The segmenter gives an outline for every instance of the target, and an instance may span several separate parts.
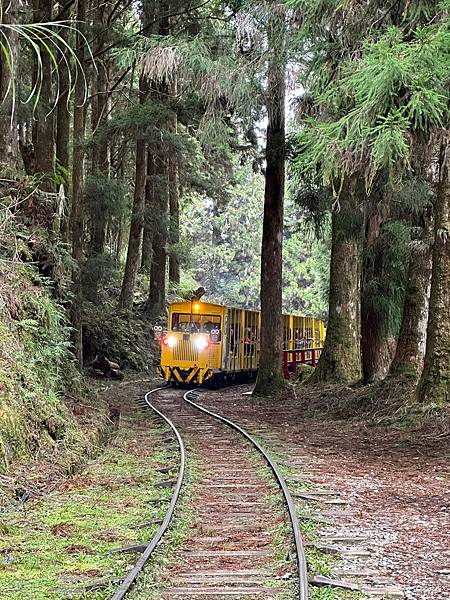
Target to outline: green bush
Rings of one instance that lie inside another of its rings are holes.
[[[96,306],[86,302],[83,317],[83,345],[85,364],[93,360],[96,355],[103,355],[116,362],[123,368],[127,368],[139,371],[153,368],[153,338],[151,324],[138,316],[118,313],[116,306]]]
[[[51,447],[75,438],[77,426],[61,397],[63,392],[79,382],[70,350],[70,332],[63,307],[51,298],[49,288],[30,267],[15,266],[10,268],[0,288],[0,470],[4,470],[15,460],[32,456],[43,446]]]
[[[298,364],[296,373],[291,376],[291,379],[293,382],[300,383],[304,381],[314,372],[314,368],[312,366],[305,364]]]

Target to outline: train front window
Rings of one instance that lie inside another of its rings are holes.
[[[172,319],[171,328],[173,332],[194,333],[203,333],[210,334],[212,330],[221,330],[221,317],[218,315],[201,315],[185,313],[172,313]]]

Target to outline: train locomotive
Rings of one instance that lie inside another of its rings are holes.
[[[260,312],[230,307],[198,300],[171,303],[169,307],[169,316],[167,332],[160,326],[155,326],[154,335],[161,345],[161,357],[159,373],[166,381],[176,385],[201,385],[207,382],[222,383],[250,380],[256,376],[259,363],[260,347]],[[292,315],[283,315],[284,350],[303,350],[307,357],[313,349],[319,351],[323,346],[325,331],[324,321],[311,317]]]

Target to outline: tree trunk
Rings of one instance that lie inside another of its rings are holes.
[[[120,262],[120,258],[122,250],[123,238],[123,226],[122,219],[120,219],[117,225],[117,230],[115,239],[114,252],[115,265],[118,267]]]
[[[142,139],[138,139],[136,145],[136,163],[134,196],[130,228],[128,247],[124,275],[119,303],[119,307],[126,310],[131,310],[133,305],[133,298],[137,273],[139,266],[140,249],[144,216],[146,173],[146,142]],[[144,86],[141,78],[141,88]]]
[[[145,273],[150,273],[152,260],[152,252],[153,232],[155,224],[153,210],[154,212],[155,194],[155,167],[153,154],[149,151],[147,154],[147,175],[145,191],[145,205],[144,220],[143,237],[141,259],[141,268]]]
[[[362,374],[360,344],[360,260],[361,221],[356,192],[353,185],[346,184],[346,188],[342,191],[340,201],[340,210],[332,214],[332,245],[330,271],[329,312],[326,338],[323,352],[320,358],[316,369],[307,382],[313,383],[320,382],[331,382],[352,383],[360,379]]]
[[[388,348],[388,342],[382,316],[377,308],[377,300],[375,296],[376,284],[383,279],[383,250],[380,246],[380,240],[383,233],[383,223],[386,217],[386,210],[383,200],[385,178],[378,182],[368,200],[368,208],[366,217],[364,247],[361,283],[361,350],[363,381],[366,383],[382,379],[386,374],[389,367],[390,355]]]
[[[63,64],[59,74],[60,82],[59,96],[57,104],[56,117],[56,167],[64,189],[64,196],[67,197],[69,186],[69,150],[70,128],[70,115],[68,103],[69,74],[66,65]],[[69,218],[67,214],[67,207],[63,205],[63,209],[59,214],[59,233],[63,240],[68,242],[70,235],[70,227]],[[67,43],[69,40],[69,31],[65,28],[59,29],[59,34]],[[70,66],[70,56],[68,50],[63,50],[65,58]],[[69,15],[69,10],[63,12],[61,18],[65,20]]]
[[[421,240],[416,240],[412,246],[408,272],[408,277],[401,326],[394,357],[389,372],[391,376],[405,375],[416,381],[419,377],[422,369],[425,343],[426,339],[426,329],[421,324],[426,320],[428,309],[428,298],[432,265],[431,256],[431,247],[427,240],[429,233],[426,227]]]
[[[48,52],[41,43],[37,42],[41,52],[42,76],[42,84],[40,90],[40,95],[33,124],[32,138],[33,140],[35,173],[41,175],[40,188],[45,191],[53,191],[54,185],[52,180],[54,167],[53,111],[51,113],[52,74],[51,76],[51,59]],[[52,8],[53,4],[51,0],[33,0],[33,15],[35,22],[50,22],[52,19]],[[38,77],[38,67],[37,62],[35,59],[34,74],[34,83]]]
[[[282,361],[283,339],[282,314],[282,256],[285,167],[285,73],[286,69],[285,46],[285,17],[284,8],[278,6],[271,9],[269,24],[269,45],[272,55],[268,70],[267,101],[268,120],[266,150],[266,171],[261,266],[261,352],[257,379],[254,394],[271,395],[283,384]]]
[[[450,401],[450,172],[449,165],[450,135],[448,132],[441,149],[441,165],[440,178],[435,201],[435,233],[433,255],[432,276],[426,349],[424,367],[418,387],[418,397],[421,402],[429,404],[442,404]]]
[[[84,150],[83,143],[85,132],[85,109],[83,104],[85,91],[83,77],[79,76],[77,80],[75,89],[73,134],[72,215],[72,254],[78,268],[73,275],[73,281],[74,295],[72,309],[72,320],[74,349],[80,368],[83,364],[82,321],[81,311],[82,299],[82,277],[84,221],[83,202],[84,174]],[[77,18],[78,22],[77,26],[79,31],[76,37],[77,52],[80,63],[84,65],[84,58],[85,44],[83,36],[85,27],[84,23],[86,16],[85,0],[78,0]]]
[[[14,170],[19,168],[19,146],[18,125],[16,108],[13,101],[13,90],[9,86],[18,73],[11,73],[3,52],[0,55],[0,165],[5,165]],[[2,5],[2,21],[6,24],[14,24],[18,22],[19,4],[18,0],[3,0]],[[11,30],[6,30],[4,34],[10,45],[10,62],[16,70],[18,66],[19,57],[19,45],[18,34]],[[16,97],[16,106],[19,100]]]
[[[134,197],[126,262],[124,275],[119,303],[119,307],[130,311],[133,304],[133,297],[137,273],[139,268],[140,260],[141,241],[143,233],[144,223],[146,191],[147,173],[147,155],[146,144],[143,139],[138,139],[136,145],[136,165]],[[147,35],[153,32],[155,27],[154,16],[159,9],[159,2],[144,3],[143,24]],[[139,83],[140,97],[140,103],[143,104],[147,99],[149,88],[148,82],[142,72]]]
[[[151,216],[154,228],[152,242],[152,258],[150,274],[149,292],[147,304],[147,312],[150,319],[159,317],[163,312],[165,307],[166,289],[167,248],[169,235],[168,228],[168,212],[169,192],[168,169],[169,159],[167,151],[161,150],[160,154],[154,156],[154,202]],[[171,6],[170,2],[163,0],[159,3],[159,10],[158,14],[160,17],[158,31],[159,36],[168,36],[170,32],[170,20],[169,15]],[[154,82],[153,87],[156,91],[155,97],[163,102],[171,93],[167,81],[158,82]],[[167,130],[170,126],[169,123],[165,123]]]
[[[179,180],[179,157],[175,154],[169,157],[168,162],[169,196],[169,212],[170,216],[169,229],[169,242],[170,246],[169,259],[169,283],[174,287],[178,286],[180,282],[179,248],[178,247],[180,239],[179,206],[180,187]],[[177,116],[175,112],[171,120],[170,129],[173,134],[177,134],[178,128]],[[178,92],[178,83],[175,75],[171,87],[171,94],[174,100]]]
[[[56,128],[56,156],[57,164],[62,167],[62,171],[65,182],[64,184],[67,191],[68,179],[69,159],[70,114],[67,103],[68,101],[69,73],[64,63],[59,73],[60,83],[59,96],[57,105]],[[61,28],[58,33],[67,43],[69,40],[69,31],[65,28]],[[67,20],[69,16],[69,9],[61,13],[61,20]],[[69,54],[65,49],[64,55],[70,66],[70,58]]]
[[[92,107],[92,127],[94,142],[92,157],[92,170],[94,174],[97,172],[105,177],[109,176],[109,146],[107,142],[95,143],[95,135],[97,131],[107,119],[109,94],[108,89],[108,65],[106,61],[100,60],[97,63],[97,69],[96,82]],[[106,240],[107,218],[108,214],[104,206],[100,206],[92,215],[93,221],[91,247],[91,252],[93,256],[100,256],[104,254]],[[96,19],[99,27],[105,28],[107,23],[107,12],[105,3],[101,0],[97,0],[96,13]],[[94,55],[100,54],[104,48],[105,44],[105,34],[99,33],[94,50]]]
[[[103,179],[108,179],[110,169],[110,155],[108,141],[103,140],[99,144],[96,136],[97,132],[107,120],[109,95],[108,84],[109,79],[108,66],[108,60],[99,59],[96,63],[97,71],[93,87],[91,120],[93,140],[92,157],[91,162],[93,175]],[[105,252],[109,207],[105,205],[104,200],[101,196],[96,204],[91,204],[90,219],[90,232],[91,236],[89,256],[89,269],[90,285],[85,292],[87,299],[95,304],[99,304],[99,287],[103,268],[101,259]],[[102,30],[106,29],[109,11],[106,4],[101,0],[96,0],[95,17],[98,27]],[[99,32],[94,48],[94,55],[101,55],[105,45],[105,33]]]
[[[153,248],[147,309],[148,314],[151,319],[159,317],[163,313],[166,293],[166,269],[167,263],[168,221],[167,217],[168,207],[168,172],[167,165],[168,161],[165,157],[157,156],[155,159],[155,197],[154,210],[156,217],[156,221],[153,236]]]
[[[419,379],[423,365],[423,361],[425,350],[432,261],[432,250],[431,246],[432,228],[428,209],[426,207],[422,213],[411,218],[411,231],[416,233],[411,246],[411,250],[402,319],[396,350],[389,372],[391,376],[405,375],[415,381]],[[414,142],[412,154],[412,166],[416,177],[420,180],[427,181],[430,164],[430,142],[427,136],[419,136]]]
[[[169,270],[169,283],[176,287],[180,282],[180,266],[178,254],[179,251],[178,246],[180,239],[179,206],[179,170],[178,159],[175,155],[169,158],[169,197],[170,219],[170,225],[169,229],[170,241]]]

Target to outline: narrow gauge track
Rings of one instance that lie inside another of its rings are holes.
[[[157,414],[165,423],[167,423],[175,435],[178,444],[180,455],[178,475],[177,480],[168,509],[162,522],[151,541],[146,548],[134,566],[128,573],[111,600],[122,600],[130,590],[136,579],[143,569],[146,563],[157,546],[168,528],[172,519],[179,496],[183,482],[185,473],[185,447],[181,436],[178,430],[169,418],[157,409],[149,400],[150,396],[154,393],[167,389],[167,385],[147,392],[144,402],[142,406],[147,407]]]
[[[151,395],[172,389],[165,386],[148,391],[140,405],[155,412],[172,430],[177,441],[180,457],[177,479],[168,509],[161,525],[148,545],[110,600],[122,600],[127,594],[170,525],[182,487],[185,471],[186,454],[184,440],[172,419],[180,421],[184,430],[189,423],[195,435],[204,441],[211,439],[211,447],[215,443],[222,459],[226,459],[223,453],[230,451],[228,462],[217,464],[203,489],[207,492],[212,489],[220,495],[214,499],[214,492],[209,505],[215,508],[219,515],[224,517],[223,527],[228,534],[227,538],[217,537],[221,532],[221,525],[213,522],[210,530],[216,537],[198,539],[214,542],[225,542],[233,547],[239,537],[256,544],[256,549],[223,551],[196,549],[184,553],[193,563],[191,572],[185,573],[180,586],[169,589],[165,598],[209,596],[218,598],[223,596],[254,597],[272,597],[278,590],[263,587],[259,584],[268,573],[265,569],[254,570],[254,562],[259,559],[267,564],[267,556],[272,553],[264,549],[268,544],[264,532],[265,517],[271,526],[269,515],[265,512],[258,497],[257,480],[253,481],[249,474],[244,467],[242,453],[245,449],[238,450],[234,441],[223,437],[223,424],[237,432],[255,448],[269,466],[283,495],[288,512],[295,544],[298,573],[298,600],[308,600],[307,570],[304,549],[294,503],[284,479],[277,465],[260,444],[240,426],[228,419],[203,407],[195,402],[200,394],[198,389],[186,392],[183,397],[184,403],[177,405],[164,400],[164,413],[149,400]],[[219,568],[234,558],[249,568],[225,572]],[[223,515],[218,504],[225,495],[234,511],[229,515]],[[200,586],[211,575],[210,583],[216,584],[217,588]],[[204,561],[215,567],[213,571],[203,571]],[[248,516],[253,522],[251,526],[241,520]],[[252,587],[237,587],[240,583]],[[229,470],[232,461],[235,471]],[[200,412],[206,419],[198,418]],[[224,588],[224,579],[229,585]],[[172,413],[169,418],[167,409]],[[196,415],[195,422],[191,418]],[[199,515],[206,519],[207,515]]]

